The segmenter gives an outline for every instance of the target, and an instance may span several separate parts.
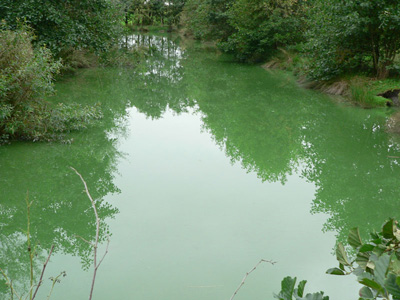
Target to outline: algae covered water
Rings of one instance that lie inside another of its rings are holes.
[[[246,273],[261,259],[276,261],[275,265],[263,264],[251,274],[235,299],[272,299],[272,293],[280,291],[280,280],[289,275],[308,280],[306,291],[314,292],[322,290],[333,299],[356,299],[359,287],[354,278],[329,276],[324,271],[336,265],[333,249],[337,240],[345,241],[349,228],[360,226],[363,236],[379,227],[389,217],[398,217],[399,140],[385,132],[384,126],[390,112],[386,109],[366,110],[338,103],[323,95],[298,88],[293,78],[287,74],[268,72],[259,67],[233,63],[229,58],[199,44],[164,36],[131,36],[125,42],[150,49],[150,56],[137,69],[103,68],[86,70],[57,84],[58,95],[52,101],[100,104],[105,117],[87,130],[68,136],[70,143],[16,143],[0,147],[0,229],[0,266],[9,276],[20,291],[29,286],[29,263],[25,241],[26,219],[26,196],[32,201],[30,233],[41,249],[48,250],[54,243],[55,249],[44,278],[54,277],[64,270],[67,275],[54,288],[52,299],[84,299],[88,297],[92,274],[92,254],[90,246],[82,240],[93,241],[95,237],[94,215],[80,180],[69,167],[74,167],[83,175],[98,206],[101,222],[101,254],[110,235],[109,252],[99,270],[93,299],[154,299],[211,300],[229,299]],[[34,261],[37,281],[47,251],[39,251]],[[47,278],[39,296],[46,300],[52,282]],[[5,298],[9,290],[1,283],[1,298]]]

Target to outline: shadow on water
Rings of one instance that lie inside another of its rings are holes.
[[[79,179],[68,167],[73,166],[82,174],[98,204],[102,226],[101,239],[105,239],[108,228],[105,221],[116,216],[118,211],[112,204],[102,200],[106,195],[120,192],[113,182],[117,163],[125,154],[118,151],[118,142],[127,135],[125,126],[128,108],[132,106],[151,119],[160,119],[168,109],[178,114],[193,110],[200,115],[204,130],[210,133],[215,142],[235,164],[240,164],[245,171],[256,173],[261,181],[286,183],[289,175],[296,174],[315,185],[315,197],[312,202],[311,213],[324,213],[330,216],[322,229],[336,232],[340,240],[344,240],[350,227],[361,226],[363,234],[379,227],[387,217],[399,217],[398,206],[397,180],[400,176],[399,159],[389,157],[398,155],[400,144],[385,133],[383,128],[388,112],[384,110],[368,110],[336,105],[326,97],[306,90],[299,90],[291,76],[283,74],[270,74],[261,69],[250,66],[234,64],[213,49],[203,49],[199,44],[181,41],[180,46],[171,37],[144,36],[129,37],[126,43],[148,48],[150,54],[144,63],[136,69],[101,69],[84,71],[78,77],[67,79],[56,85],[63,102],[74,101],[90,104],[100,102],[105,118],[89,131],[72,134],[74,142],[69,145],[51,144],[30,144],[18,143],[0,148],[0,190],[4,192],[0,202],[0,266],[16,283],[28,282],[29,261],[24,242],[24,231],[26,227],[26,194],[29,190],[29,199],[33,202],[31,231],[32,239],[40,244],[40,249],[48,249],[55,243],[57,252],[80,256],[85,267],[91,263],[91,249],[78,236],[93,242],[95,233],[94,216]],[[39,256],[36,261],[36,268],[44,258]]]

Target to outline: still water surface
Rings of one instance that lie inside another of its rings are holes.
[[[86,131],[71,134],[72,144],[44,144],[16,143],[0,148],[0,229],[0,265],[20,289],[28,284],[29,278],[24,231],[26,227],[26,192],[33,201],[31,233],[42,249],[56,248],[46,272],[46,279],[66,270],[67,276],[55,287],[52,300],[84,299],[88,297],[92,273],[90,266],[92,261],[91,248],[78,237],[93,241],[95,234],[94,215],[79,178],[68,168],[73,165],[84,176],[98,205],[102,226],[101,236],[103,250],[107,234],[111,234],[109,252],[99,270],[93,299],[184,300],[228,300],[244,276],[260,259],[277,261],[275,265],[264,264],[251,274],[235,299],[251,300],[272,299],[272,293],[279,291],[282,278],[289,275],[308,280],[307,292],[324,291],[333,299],[356,299],[358,288],[355,279],[325,275],[325,270],[336,265],[333,249],[337,239],[344,241],[350,227],[361,226],[363,235],[378,228],[388,216],[399,217],[398,182],[400,171],[398,160],[388,156],[398,156],[400,141],[384,132],[384,125],[391,110],[365,110],[338,103],[323,95],[298,88],[293,78],[283,73],[270,73],[258,67],[237,64],[214,50],[194,43],[166,37],[131,36],[127,44],[149,47],[152,55],[137,69],[112,68],[87,70],[57,84],[58,96],[50,100],[91,104],[100,103],[105,118]],[[43,251],[35,260],[37,278],[47,254]],[[40,296],[45,299],[50,287],[48,279]],[[6,298],[6,289],[0,280],[1,299]]]

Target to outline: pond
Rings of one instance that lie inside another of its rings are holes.
[[[45,275],[46,280],[38,299],[46,298],[51,286],[50,278],[65,270],[67,275],[54,288],[52,300],[88,299],[92,275],[92,249],[82,238],[92,242],[95,237],[94,215],[80,179],[69,167],[74,167],[83,175],[97,204],[101,221],[101,255],[110,234],[109,251],[98,272],[93,299],[158,299],[211,300],[230,299],[245,274],[261,259],[276,261],[274,265],[263,263],[249,277],[235,298],[251,300],[272,299],[272,293],[279,293],[281,280],[288,275],[308,280],[306,291],[314,292],[322,290],[333,299],[356,299],[359,287],[354,277],[337,277],[324,274],[326,270],[337,265],[333,252],[336,240],[345,241],[350,228],[361,226],[362,236],[379,227],[389,217],[399,218],[398,204],[399,140],[385,132],[385,124],[391,112],[387,109],[364,110],[298,87],[293,76],[280,72],[269,72],[257,66],[237,64],[211,47],[172,36],[129,36],[127,44],[149,48],[151,55],[136,69],[112,68],[88,69],[57,83],[58,95],[50,100],[100,105],[105,117],[87,130],[68,136],[70,143],[16,143],[0,147],[0,229],[0,264],[20,291],[29,286],[29,262],[25,236],[27,220],[26,196],[32,201],[30,233],[33,241],[41,244],[34,260],[36,281],[49,250],[54,243],[55,249]],[[4,282],[0,280],[1,299],[8,295]]]

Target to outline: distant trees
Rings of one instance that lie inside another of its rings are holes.
[[[269,57],[279,47],[284,47],[301,42],[304,38],[305,26],[303,15],[303,5],[302,1],[292,0],[236,0],[230,7],[228,11],[229,23],[233,29],[232,33],[227,38],[220,46],[226,51],[233,53],[237,59],[245,61],[259,61]]]
[[[225,40],[231,33],[233,29],[229,23],[228,11],[234,0],[187,0],[182,13],[181,21],[186,30],[196,38],[198,39],[213,40]]]
[[[186,0],[172,0],[168,1],[158,0],[123,0],[121,1],[129,3],[129,9],[127,12],[126,23],[131,22],[135,25],[141,26],[148,25],[166,25],[170,27],[179,24],[180,14],[182,10]]]
[[[260,61],[268,59],[279,47],[286,48],[295,48],[303,53],[308,59],[308,63],[305,69],[310,77],[325,80],[340,76],[345,73],[352,72],[366,72],[381,78],[388,77],[390,69],[397,68],[394,64],[395,58],[400,49],[400,2],[392,0],[375,1],[371,0],[210,0],[187,0],[184,10],[183,19],[184,24],[193,34],[196,38],[216,40],[223,51],[233,54],[236,59],[243,61]]]

